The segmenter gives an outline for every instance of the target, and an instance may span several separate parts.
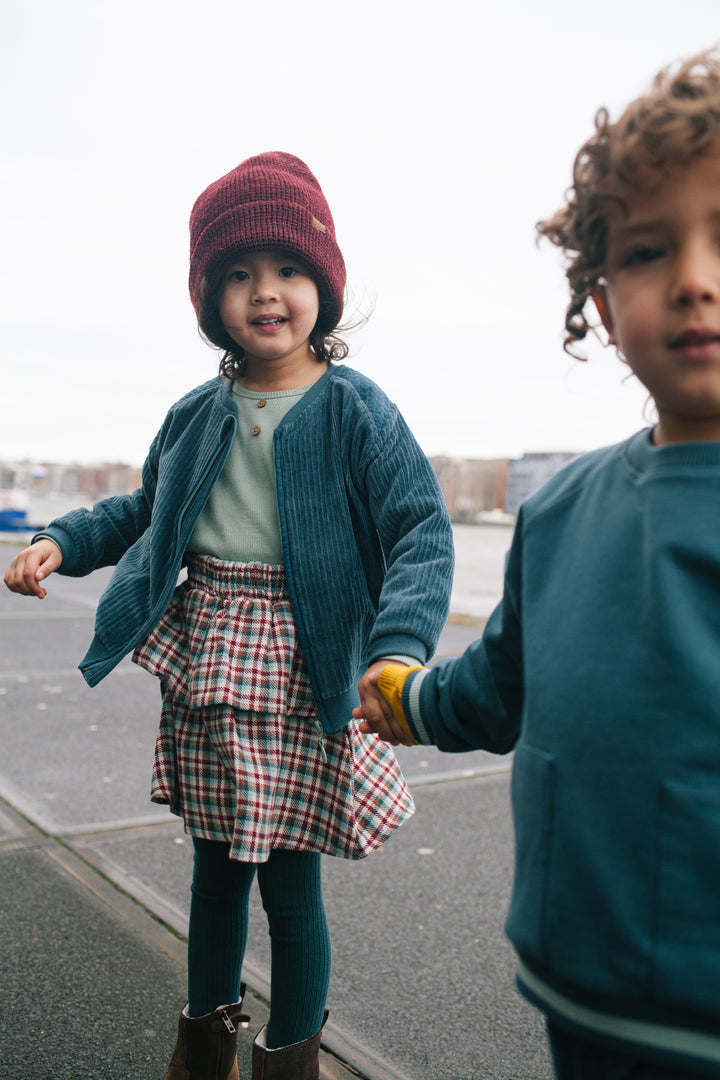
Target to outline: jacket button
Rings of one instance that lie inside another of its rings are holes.
[[[255,425],[252,429],[252,433],[255,437],[256,436],[261,432],[261,428],[257,425]]]
[[[262,408],[266,406],[266,399],[259,399],[257,402],[257,406],[258,408]]]

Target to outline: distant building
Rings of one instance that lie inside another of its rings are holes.
[[[8,491],[13,489],[17,486],[18,472],[17,467],[9,463],[0,463],[0,490]]]
[[[546,482],[563,466],[579,455],[569,452],[536,452],[524,454],[522,458],[513,460],[509,463],[507,475],[507,484],[504,509],[508,513],[516,517],[521,502]]]
[[[447,457],[436,457],[430,459],[444,496],[451,520],[456,523],[476,523],[490,512],[504,509],[506,486],[509,463],[506,459],[459,459]]]
[[[85,496],[94,501],[109,495],[129,493],[139,486],[141,478],[141,469],[122,463],[105,463],[94,465],[81,465],[74,463],[33,462],[0,462],[0,490],[30,493],[34,496],[46,496],[59,494],[75,496]]]
[[[498,459],[464,459],[439,456],[430,459],[444,496],[451,520],[455,523],[473,524],[508,520],[504,515],[516,516],[520,503],[565,464],[578,455],[568,452],[528,453],[518,460]],[[73,496],[88,504],[108,496],[132,492],[141,484],[141,470],[125,463],[105,463],[89,464],[23,461],[19,462],[0,462],[0,491],[26,494],[46,502],[53,496]]]

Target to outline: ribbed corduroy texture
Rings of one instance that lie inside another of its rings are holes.
[[[334,365],[287,415],[275,433],[278,500],[289,591],[316,702],[326,732],[343,728],[358,700],[356,683],[370,658],[409,654],[424,663],[434,650],[447,616],[453,572],[452,530],[435,474],[394,405],[376,385],[354,369]],[[64,551],[60,573],[81,574],[116,561],[127,551],[97,608],[96,636],[80,668],[93,686],[148,635],[169,605],[189,538],[227,454],[236,426],[231,384],[213,380],[185,397],[170,412],[145,464],[141,491],[104,500],[91,511],[75,511],[44,529]],[[139,539],[148,527],[152,504],[152,529]]]
[[[296,255],[306,265],[317,285],[321,306],[322,329],[327,332],[336,327],[342,315],[345,284],[345,264],[335,237],[334,223],[329,207],[316,178],[300,159],[284,152],[267,152],[248,159],[209,186],[196,200],[190,219],[190,267],[189,284],[191,299],[197,311],[199,290],[204,277],[213,288],[218,274],[232,259],[245,250],[283,250]],[[212,326],[204,329],[212,338]]]

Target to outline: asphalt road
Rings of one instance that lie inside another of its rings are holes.
[[[0,1078],[19,1080],[149,1080],[162,1075],[184,993],[180,937],[187,927],[191,847],[179,822],[147,799],[160,692],[153,678],[126,661],[98,687],[90,691],[75,668],[90,640],[94,607],[110,572],[102,571],[86,579],[51,578],[48,598],[41,602],[0,591],[0,799],[0,1015]],[[513,847],[508,798],[509,760],[482,753],[454,756],[420,747],[398,752],[415,797],[418,812],[381,850],[359,863],[325,859],[324,888],[333,944],[333,968],[326,1045],[368,1080],[550,1079],[551,1074],[541,1017],[519,997],[514,986],[514,957],[502,931],[512,875]],[[269,942],[258,895],[253,899],[245,978],[257,996],[252,1018],[261,1022],[268,992]],[[478,629],[449,623],[438,655],[460,652]],[[0,548],[3,569],[15,550],[5,543]]]

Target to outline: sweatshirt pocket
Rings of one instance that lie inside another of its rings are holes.
[[[666,781],[661,791],[661,824],[658,875],[653,989],[658,997],[709,1012],[720,1011],[720,793],[717,777],[708,777],[707,782]]]
[[[532,958],[541,963],[546,960],[547,940],[546,936],[552,840],[554,833],[555,801],[555,758],[549,754],[521,742],[515,750],[511,785],[515,828],[515,871],[512,897],[505,930],[518,952]]]

